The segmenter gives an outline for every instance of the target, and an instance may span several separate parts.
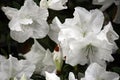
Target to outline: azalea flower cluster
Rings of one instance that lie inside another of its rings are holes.
[[[112,25],[110,21],[107,25],[104,25],[104,16],[101,10],[97,9],[91,10],[89,11],[84,8],[80,7],[76,7],[74,12],[73,14],[73,18],[67,18],[64,23],[61,23],[58,17],[54,18],[51,24],[47,24],[47,19],[49,15],[49,13],[48,9],[59,10],[67,9],[66,2],[67,4],[68,0],[41,0],[39,6],[32,0],[25,0],[24,4],[19,10],[14,8],[8,7],[2,7],[3,12],[4,12],[10,21],[8,25],[10,29],[10,34],[11,38],[19,42],[19,43],[23,43],[24,42],[30,38],[34,38],[34,43],[32,46],[30,51],[23,55],[26,59],[24,60],[17,60],[17,58],[13,57],[10,55],[8,59],[7,59],[2,56],[0,56],[0,80],[29,80],[33,73],[38,74],[45,76],[46,80],[60,80],[60,78],[57,74],[57,72],[60,72],[64,64],[62,63],[68,64],[72,66],[80,65],[84,65],[87,64],[88,66],[87,70],[85,71],[85,75],[79,79],[76,78],[73,72],[69,72],[68,80],[119,80],[119,76],[117,73],[113,72],[106,71],[107,62],[110,62],[114,60],[114,59],[111,54],[115,52],[118,48],[115,42],[119,37],[112,27]],[[53,52],[52,52],[48,49],[44,49],[42,45],[41,46],[37,40],[43,38],[48,35],[54,42],[56,42],[57,46]]]

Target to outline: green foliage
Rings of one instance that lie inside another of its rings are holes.
[[[74,70],[74,68],[68,64],[64,64],[62,70],[58,75],[59,75],[61,80],[67,80],[68,78],[69,72],[73,72]]]
[[[38,40],[41,45],[46,49],[49,49],[52,53],[53,51],[56,46],[55,42],[53,42],[47,35],[45,38],[41,39]]]
[[[45,77],[41,75],[35,74],[33,74],[31,78],[35,80],[45,80]]]
[[[112,71],[117,73],[120,74],[120,67],[114,67],[113,66]]]

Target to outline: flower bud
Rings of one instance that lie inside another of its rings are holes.
[[[59,72],[60,72],[63,64],[62,54],[60,50],[59,51],[59,47],[57,46],[54,51],[53,54],[53,59],[56,67],[56,71]]]

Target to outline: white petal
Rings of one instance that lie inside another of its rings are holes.
[[[36,65],[35,73],[41,73],[39,74],[45,75],[45,71],[52,72],[55,70],[55,65],[54,65],[52,57],[52,53],[48,50],[47,51],[35,40],[34,39],[35,42],[32,47],[30,51],[23,56],[27,57],[25,58],[31,62]]]
[[[20,60],[19,63],[19,67],[16,68],[22,68],[18,71],[20,72],[16,75],[17,78],[21,78],[23,75],[24,74],[25,74],[27,79],[29,79],[32,75],[35,69],[35,65],[30,62],[26,60]]]
[[[48,49],[45,54],[45,56],[43,60],[44,65],[54,65],[53,60],[53,55],[52,54]]]
[[[64,6],[67,1],[68,0],[48,0],[48,6],[50,9],[57,10],[68,9],[66,8],[68,7]]]
[[[12,18],[12,20],[8,23],[10,24],[8,24],[11,31],[22,31],[22,28],[18,18],[16,17]]]
[[[91,21],[89,23],[91,24],[88,26],[92,26],[91,27],[95,33],[99,33],[101,31],[103,24],[104,20],[104,16],[102,12],[100,10],[96,9],[95,10],[91,10],[90,12],[92,17],[91,16]]]
[[[109,43],[114,44],[112,45],[116,47],[113,48],[116,48],[115,51],[117,49],[116,45],[116,44],[113,42],[119,38],[119,35],[114,31],[110,22],[104,27],[104,29],[98,34],[98,38],[102,40],[105,40]]]
[[[28,38],[29,39],[32,34],[32,32],[28,30],[28,31],[25,32],[21,31],[11,31],[10,34],[11,38],[12,38],[17,41],[21,43],[25,42]]]
[[[68,42],[71,38],[76,39],[82,39],[83,37],[82,29],[80,27],[76,26],[71,26],[67,27],[65,29],[65,27],[60,30],[58,39],[60,42],[64,42],[64,40],[69,39]]]
[[[24,4],[24,7],[23,5],[19,11],[19,16],[22,18],[28,17],[29,19],[29,17],[38,22],[43,20],[47,20],[48,14],[48,10],[47,9],[43,9],[38,6],[37,5],[33,0],[26,0]]]
[[[24,6],[22,6],[19,12],[19,15],[24,18],[25,17],[30,17],[36,21],[38,22],[43,20],[47,20],[48,14],[48,10],[46,9],[41,8],[38,6],[37,5],[33,0],[26,0],[24,4]]]
[[[41,21],[45,21],[46,22],[49,15],[49,14],[47,9],[40,8],[39,6],[38,11],[35,12],[36,15],[32,14],[34,15],[32,15],[34,19],[35,18],[38,23],[40,22],[41,24]]]
[[[55,73],[51,73],[45,72],[46,76],[46,80],[60,80],[60,79]]]
[[[33,35],[30,37],[35,38],[43,38],[47,35],[49,31],[49,27],[47,23],[48,22],[42,21],[40,22],[42,23],[33,22],[35,23],[31,24],[31,27],[33,31]]]
[[[17,59],[18,58],[15,58],[10,55],[8,60],[5,61],[7,62],[5,62],[2,64],[1,64],[3,68],[3,70],[8,76],[8,78],[14,77],[17,73],[19,70],[19,63]]]
[[[98,77],[103,73],[105,72],[105,69],[100,66],[100,65],[96,63],[92,63],[92,65],[91,63],[85,72],[85,75],[86,77],[90,75],[94,77]]]
[[[9,19],[11,20],[17,13],[19,11],[17,9],[9,7],[2,7],[2,9],[8,18]]]
[[[42,61],[45,55],[45,50],[36,40],[32,47],[30,51],[24,55],[26,58],[28,60],[32,63],[36,65],[35,73],[40,73],[41,72],[43,68],[43,64]]]
[[[40,3],[40,7],[42,8],[46,8],[47,9],[48,8],[48,4],[47,0],[41,0]]]
[[[53,72],[55,69],[55,65],[53,60],[53,56],[51,52],[48,50],[47,50],[45,54],[45,56],[42,62],[44,67],[42,70],[41,74],[44,75],[45,75],[45,71],[49,72]]]
[[[68,42],[70,41],[65,40],[60,43],[61,51],[63,53],[62,56],[63,54],[63,59],[68,55],[70,54],[68,54],[70,51],[69,43]]]
[[[75,42],[71,42],[70,45],[70,53],[69,51],[66,55],[66,63],[70,64],[70,65],[74,66],[78,64],[79,64],[83,65],[87,63],[88,61],[85,54],[83,54],[81,50],[86,44],[83,43],[83,41],[81,45],[80,43],[76,41],[77,42],[73,41]]]
[[[25,14],[25,13],[29,14],[35,14],[31,12],[36,12],[39,8],[36,3],[32,0],[25,0],[24,4],[19,11],[19,14],[20,12],[22,16],[22,13]],[[32,11],[28,13],[27,11],[30,11],[31,9]],[[22,12],[23,11],[24,11],[24,13]],[[35,11],[35,9],[36,9],[36,10]]]
[[[106,72],[101,75],[100,76],[101,79],[108,80],[119,80],[119,78],[120,78],[118,74],[113,72]]]
[[[78,80],[76,79],[75,78],[75,77],[73,73],[71,71],[69,74],[69,80]]]
[[[25,58],[34,64],[37,64],[38,61],[42,61],[43,58],[45,54],[45,49],[35,40],[34,39],[34,44],[32,46],[30,51],[23,56],[27,57]]]
[[[96,78],[90,75],[88,75],[84,78],[81,78],[81,80],[96,80]]]
[[[88,23],[91,17],[89,11],[84,8],[80,7],[76,7],[75,9],[74,16],[79,15],[79,20],[81,21],[78,21],[82,23],[79,23],[80,25]]]
[[[95,63],[92,63],[92,65],[91,63],[85,72],[85,77],[80,80],[119,80],[119,75],[117,73],[111,72],[107,72],[103,66],[102,68],[99,64]]]
[[[9,80],[9,77],[7,73],[5,72],[0,71],[0,80]]]
[[[112,54],[112,48],[111,50],[106,48],[106,50],[104,49],[99,49],[98,55],[101,60],[104,60],[110,62],[114,60],[114,59],[111,54]]]
[[[56,17],[55,17],[52,22],[52,24],[50,24],[50,30],[48,34],[51,39],[57,43],[59,43],[58,38],[58,34],[60,30],[60,28],[59,28],[61,24],[58,18]]]
[[[0,63],[1,63],[7,60],[4,56],[0,55]]]
[[[64,24],[67,25],[75,25],[79,23],[81,26],[81,21],[80,23],[81,20],[79,14],[79,10],[78,12],[79,7],[76,7],[74,13],[73,12],[74,18],[66,18]],[[81,9],[81,8],[80,7],[80,9]],[[81,13],[81,12],[80,11],[80,13]],[[70,24],[71,23],[73,24]]]

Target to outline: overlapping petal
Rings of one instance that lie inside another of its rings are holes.
[[[23,74],[25,74],[27,79],[31,79],[30,78],[32,75],[34,71],[35,67],[35,65],[30,62],[26,60],[19,60],[18,62],[17,58],[13,57],[10,55],[9,59],[7,59],[0,63],[0,79],[3,80],[7,80],[17,78],[15,79],[20,79],[21,78]]]
[[[35,39],[34,42],[34,43],[30,51],[23,56],[27,57],[25,58],[34,64],[36,65],[35,73],[36,71],[36,73],[44,75],[45,73],[45,71],[52,72],[55,70],[55,66],[53,61],[52,54],[49,50],[45,50]]]
[[[119,75],[117,73],[106,71],[105,68],[101,67],[100,65],[96,63],[92,63],[87,69],[85,73],[85,77],[80,79],[83,80],[119,80]]]

